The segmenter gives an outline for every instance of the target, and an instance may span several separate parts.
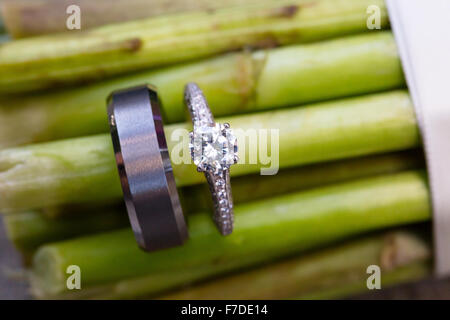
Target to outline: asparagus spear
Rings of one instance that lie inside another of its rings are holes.
[[[366,283],[368,276],[366,272],[367,267],[371,265],[378,265],[381,269],[382,289],[394,282],[403,282],[407,280],[415,280],[431,273],[430,259],[431,255],[430,244],[422,239],[421,235],[413,232],[396,231],[394,232],[385,232],[379,235],[365,238],[316,252],[245,272],[215,280],[160,297],[166,299],[268,299],[317,298],[337,297],[351,293],[367,290]]]
[[[427,277],[430,277],[432,273],[431,263],[426,261],[417,261],[419,262],[409,264],[394,270],[383,273],[382,277],[382,288],[386,288],[394,286],[421,280]],[[367,280],[368,274],[366,274],[366,279],[362,279],[361,281],[353,283],[350,280],[348,284],[344,284],[340,287],[326,288],[322,291],[316,292],[313,294],[306,294],[299,297],[295,297],[295,299],[328,299],[351,298],[355,295],[367,293],[367,285],[365,281]]]
[[[78,265],[82,271],[82,286],[86,289],[103,286],[135,277],[147,276],[147,281],[138,280],[132,283],[140,294],[151,294],[234,270],[258,264],[342,239],[349,236],[383,228],[428,220],[430,216],[429,199],[426,178],[422,173],[413,171],[404,173],[377,177],[310,190],[252,203],[235,206],[236,224],[233,234],[228,237],[221,237],[216,231],[208,214],[197,214],[189,217],[190,229],[190,239],[184,246],[149,254],[139,250],[129,229],[75,239],[42,246],[34,256],[31,280],[36,296],[49,297],[66,293],[66,270],[69,265]],[[81,290],[80,294],[88,294],[89,290]]]
[[[82,29],[86,30],[90,28],[111,23],[127,21],[140,19],[148,17],[172,13],[199,10],[213,10],[225,6],[240,5],[257,2],[254,0],[223,0],[221,1],[209,0],[97,0],[93,1],[89,0],[3,0],[0,4],[0,8],[3,14],[8,31],[15,38],[21,38],[51,33],[67,31],[66,22],[68,15],[65,10],[71,5],[78,5],[82,11]]]
[[[244,203],[323,185],[369,176],[392,173],[412,169],[423,168],[423,159],[417,152],[402,152],[333,162],[283,170],[274,176],[264,176],[254,175],[232,178],[234,204]],[[5,215],[4,220],[9,238],[21,252],[24,256],[28,256],[40,246],[46,243],[58,241],[82,235],[116,229],[126,226],[128,223],[125,211],[120,208],[95,206],[92,208],[75,206],[67,208],[58,208],[56,217],[53,208],[49,218],[48,210],[31,211],[23,213]],[[211,202],[206,185],[183,188],[180,193],[183,203],[183,211],[188,214],[207,210]],[[60,210],[70,211],[69,216],[64,211],[62,216]]]
[[[15,98],[0,98],[0,147],[106,132],[108,128],[105,113],[105,100],[109,93],[116,89],[149,82],[157,85],[167,123],[183,121],[186,113],[182,97],[184,85],[190,81],[196,81],[204,92],[215,116],[221,116],[281,107],[334,98],[402,87],[404,83],[401,67],[392,35],[386,32],[353,37],[304,46],[304,45],[261,51],[252,54],[246,53],[233,54],[184,66],[178,66],[154,72],[147,72],[80,88]]]
[[[90,210],[86,208],[84,212],[79,212],[75,215],[65,216],[55,218],[48,217],[43,211],[33,211],[23,212],[12,215],[6,215],[3,217],[8,237],[22,254],[26,261],[38,247],[45,243],[64,240],[82,235],[97,233],[116,229],[128,226],[128,218],[126,213],[121,206],[107,208],[102,208],[100,212],[98,208]]]
[[[408,151],[354,158],[285,169],[272,176],[249,175],[232,178],[231,182],[233,187],[233,200],[235,204],[243,203],[272,197],[292,192],[339,182],[365,177],[414,169],[424,168],[424,162],[422,153],[417,150]],[[184,206],[189,212],[201,211],[209,208],[211,203],[207,185],[202,184],[189,187],[183,188],[182,195]]]
[[[417,280],[429,274],[431,270],[429,260],[430,250],[428,241],[424,241],[422,232],[418,232],[414,229],[408,230],[387,231],[375,236],[370,236],[349,241],[342,245],[336,245],[331,248],[317,251],[265,267],[258,267],[249,272],[244,271],[236,276],[230,276],[201,285],[194,286],[191,290],[177,291],[159,297],[165,299],[175,299],[184,298],[197,299],[201,295],[205,298],[211,299],[224,291],[224,296],[230,293],[237,294],[230,297],[247,299],[251,297],[262,298],[275,298],[288,297],[287,293],[291,293],[290,298],[311,299],[340,298],[367,290],[366,283],[367,276],[365,272],[368,265],[375,264],[379,265],[383,268],[382,277],[382,288],[395,284]],[[156,296],[147,294],[148,288],[154,288],[154,276],[149,276],[118,281],[117,283],[88,289],[84,288],[80,294],[61,295],[56,297],[108,299],[139,298],[152,298]],[[238,284],[239,290],[230,284]],[[214,286],[215,292],[209,292]],[[44,299],[49,296],[39,296]]]
[[[417,147],[420,141],[413,108],[407,93],[402,91],[393,92],[324,103],[315,105],[260,113],[217,120],[221,122],[229,121],[234,129],[279,129],[279,155],[279,164],[281,168],[412,148]],[[0,208],[2,212],[72,203],[95,202],[118,198],[121,194],[120,185],[109,134],[65,140],[5,150],[0,152]],[[237,176],[252,173],[259,173],[261,168],[269,165],[257,164],[249,164],[249,158],[259,159],[258,150],[249,146],[244,152],[241,147],[240,162],[231,170],[231,174]],[[197,172],[192,164],[172,164],[178,187],[202,183],[204,176]],[[187,125],[178,124],[166,126],[165,131],[172,161],[178,150],[173,148],[180,144],[171,138],[176,129],[188,129]],[[243,140],[237,142],[242,148],[245,144]],[[183,142],[187,143],[187,137]],[[272,162],[276,163],[275,157]]]
[[[223,9],[212,12],[200,12],[180,14],[101,27],[82,34],[71,34],[52,35],[16,41],[4,44],[0,47],[0,92],[9,93],[55,87],[62,84],[79,83],[152,67],[158,67],[249,47],[255,48],[321,40],[342,35],[367,31],[367,6],[377,4],[382,10],[383,27],[387,27],[387,14],[382,0],[316,0],[312,3],[304,0],[281,0],[274,2],[264,3]]]

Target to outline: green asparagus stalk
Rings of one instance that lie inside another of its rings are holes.
[[[90,234],[112,230],[125,227],[129,224],[127,215],[122,206],[108,208],[104,208],[99,213],[98,208],[90,210],[86,208],[84,212],[79,212],[75,215],[65,216],[54,218],[48,217],[44,212],[36,211],[23,212],[12,215],[6,215],[3,217],[8,237],[25,258],[30,257],[33,252],[42,244],[76,237],[82,235]]]
[[[404,79],[394,40],[389,32],[363,35],[308,45],[302,45],[249,53],[237,53],[184,66],[177,66],[153,72],[148,72],[74,89],[14,98],[0,98],[0,147],[108,132],[105,108],[105,99],[112,90],[149,82],[157,85],[167,123],[184,121],[186,113],[182,95],[184,86],[187,82],[194,81],[198,83],[204,92],[215,116],[232,115],[323,100],[398,88],[404,86]]]
[[[368,156],[310,165],[280,170],[276,175],[269,176],[253,175],[249,175],[237,177],[233,177],[231,181],[233,188],[233,200],[235,204],[243,203],[272,197],[288,193],[354,179],[415,169],[419,169],[424,168],[424,162],[422,153],[417,150],[402,152]],[[210,208],[211,202],[207,184],[203,184],[184,188],[181,193],[184,205],[188,212],[197,212]]]
[[[428,242],[423,240],[422,232],[417,233],[414,229],[405,231],[385,232],[379,235],[349,241],[345,244],[322,250],[281,263],[277,263],[271,267],[260,267],[252,272],[244,271],[243,282],[239,282],[238,286],[247,293],[247,299],[259,292],[256,298],[260,299],[269,295],[279,299],[287,294],[279,291],[286,290],[300,294],[288,298],[308,299],[341,298],[367,290],[366,281],[368,276],[365,272],[367,266],[375,263],[382,266],[382,288],[395,284],[417,280],[429,274],[431,269],[429,262],[430,250]],[[93,288],[83,289],[82,293],[66,295],[62,297],[71,298],[120,299],[127,298],[155,298],[154,294],[149,296],[146,292],[147,288],[154,288],[154,277],[150,276],[128,280],[123,280],[111,285]],[[191,290],[170,293],[159,298],[177,299],[188,295],[191,299],[207,286],[198,285]],[[225,283],[223,289],[226,294],[234,289]],[[283,283],[275,283],[273,277],[280,279]],[[238,277],[225,277],[232,282]],[[248,283],[249,287],[242,288],[242,283]],[[208,299],[215,297],[218,292],[214,292]],[[241,290],[235,297],[239,297],[243,295]],[[297,290],[293,285],[296,280]],[[212,286],[219,282],[213,281]],[[315,276],[311,280],[308,276]],[[249,292],[253,288],[256,292]],[[362,273],[366,278],[361,278]],[[288,284],[284,286],[290,280]]]
[[[194,12],[100,27],[82,34],[71,34],[52,35],[20,40],[4,44],[0,48],[0,93],[10,93],[49,88],[64,84],[79,83],[134,71],[176,63],[241,49],[245,47],[257,48],[320,40],[338,36],[366,31],[367,6],[377,4],[382,10],[383,29],[387,27],[387,16],[383,0],[316,0],[312,3],[304,0],[281,0],[279,1],[222,9],[212,12]]]
[[[227,118],[217,120],[223,122],[230,122],[233,128],[245,130],[278,129],[279,143],[273,143],[279,146],[279,153],[274,152],[272,164],[266,165],[262,164],[258,155],[258,148],[246,147],[240,154],[240,162],[230,171],[233,176],[257,173],[271,165],[276,167],[277,155],[280,168],[290,167],[314,163],[407,149],[418,147],[420,141],[413,108],[408,93],[401,91],[387,93],[324,103],[308,106]],[[73,203],[106,201],[120,197],[121,193],[119,180],[110,137],[108,134],[65,140],[5,150],[0,152],[0,211],[5,212]],[[205,177],[196,171],[193,164],[173,164],[173,170],[178,187],[201,183]],[[187,125],[180,124],[166,126],[165,131],[172,161],[182,148],[188,153],[187,137],[180,142],[173,140],[172,135],[177,129],[188,129]],[[250,164],[249,159],[259,159],[258,164]],[[271,150],[271,139],[267,139],[267,150]],[[245,146],[244,140],[237,141],[241,147]]]
[[[399,285],[418,281],[431,276],[432,274],[431,262],[419,261],[416,263],[412,263],[389,272],[382,274],[382,288],[387,288]],[[307,299],[311,300],[328,299],[352,298],[356,295],[357,299],[360,294],[367,293],[367,285],[365,281],[370,274],[366,274],[366,278],[361,281],[353,283],[350,280],[348,284],[343,284],[341,287],[327,288],[322,291],[311,294],[306,294],[299,297],[295,297],[295,299]]]
[[[232,181],[235,205],[314,187],[365,177],[414,169],[423,168],[423,160],[419,152],[403,152],[397,153],[352,159],[283,170],[274,176],[267,176],[253,175],[233,178]],[[4,220],[9,238],[24,256],[28,256],[40,246],[46,243],[59,241],[82,235],[122,228],[128,225],[127,216],[124,210],[119,208],[95,206],[92,208],[84,206],[75,206],[73,207],[52,208],[49,215],[48,209],[5,215]],[[190,213],[200,212],[209,209],[211,201],[206,185],[182,188],[180,192],[184,213]],[[69,216],[67,212],[60,211],[70,211]]]
[[[15,38],[20,38],[52,33],[68,31],[66,25],[66,21],[69,15],[65,11],[71,5],[78,5],[82,11],[82,29],[86,30],[94,27],[112,23],[134,20],[171,13],[192,11],[197,10],[213,10],[225,6],[242,5],[256,2],[256,0],[223,0],[221,1],[209,0],[97,0],[93,1],[89,0],[3,0],[0,4],[0,9],[3,13],[5,23],[10,34]]]
[[[367,290],[366,281],[369,275],[365,271],[370,264],[380,266],[381,272],[382,289],[391,284],[421,278],[432,272],[430,264],[431,252],[430,244],[422,239],[421,235],[413,232],[395,231],[361,239],[316,252],[238,274],[225,277],[160,297],[166,299],[277,299],[308,298],[335,298]]]
[[[132,282],[133,290],[141,295],[156,293],[234,270],[266,262],[354,235],[383,228],[428,220],[430,216],[429,199],[426,178],[422,173],[413,171],[404,173],[377,177],[310,190],[252,203],[235,206],[236,220],[234,234],[222,238],[215,229],[208,214],[197,214],[189,217],[190,229],[190,238],[184,246],[149,254],[139,250],[130,229],[75,239],[42,246],[34,256],[31,280],[35,294],[40,297],[53,297],[68,293],[66,286],[66,270],[69,265],[78,265],[82,271],[82,285],[87,291],[81,290],[80,294],[88,294],[91,287],[98,294],[102,287],[110,292],[112,284],[134,278],[142,278]]]

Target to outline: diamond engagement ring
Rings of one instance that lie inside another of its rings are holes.
[[[190,134],[190,149],[192,160],[197,167],[197,171],[204,172],[211,192],[214,206],[214,213],[213,218],[216,225],[222,235],[227,235],[231,233],[233,229],[233,205],[230,182],[229,171],[231,165],[237,163],[238,159],[237,152],[237,140],[232,131],[228,123],[220,124],[215,122],[213,116],[206,100],[200,88],[194,83],[188,83],[185,88],[185,102],[189,110],[193,124],[193,130]]]

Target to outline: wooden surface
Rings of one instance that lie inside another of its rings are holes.
[[[24,271],[21,266],[20,256],[9,242],[6,237],[2,220],[0,218],[0,300],[9,299],[31,299],[25,279]],[[377,291],[373,291],[350,298],[353,299],[450,299],[450,279],[438,281],[434,279],[428,279],[412,284],[407,284],[388,289]]]

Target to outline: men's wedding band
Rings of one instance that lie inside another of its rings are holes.
[[[108,99],[108,114],[114,150],[125,202],[132,228],[136,239],[140,247],[147,251],[152,251],[177,246],[183,244],[188,236],[186,225],[176,187],[163,128],[163,124],[156,89],[150,86],[145,85],[113,92]]]

